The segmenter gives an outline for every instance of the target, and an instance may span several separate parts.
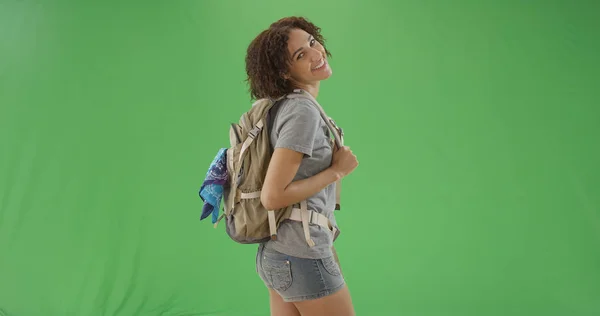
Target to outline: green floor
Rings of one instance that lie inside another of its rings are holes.
[[[333,55],[333,78],[323,83],[319,101],[345,130],[346,140],[360,159],[360,167],[344,183],[344,210],[337,216],[343,231],[337,246],[359,316],[600,316],[600,49],[600,3],[592,1],[352,1],[105,1],[32,1],[0,0],[0,316],[268,315],[268,295],[254,271],[255,247],[238,245],[228,239],[222,228],[214,230],[209,221],[198,221],[202,205],[197,193],[207,167],[219,148],[228,144],[228,125],[251,105],[244,81],[244,53],[250,40],[273,21],[287,15],[305,15],[322,27]]]

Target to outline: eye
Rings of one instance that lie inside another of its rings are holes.
[[[312,47],[316,44],[316,40],[314,38],[310,38],[312,39],[309,42],[309,46]],[[299,55],[298,53],[297,60],[301,59],[304,55],[304,53],[300,53]]]

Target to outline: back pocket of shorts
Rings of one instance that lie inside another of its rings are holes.
[[[265,272],[269,277],[272,286],[274,290],[281,291],[285,291],[290,287],[292,283],[291,264],[289,260],[274,260],[267,257],[263,257],[263,268]]]

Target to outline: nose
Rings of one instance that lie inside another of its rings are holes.
[[[322,58],[323,58],[324,53],[320,50],[315,48],[311,48],[311,57],[312,61],[318,61]]]

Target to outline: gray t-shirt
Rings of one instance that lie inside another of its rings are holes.
[[[304,179],[313,176],[330,167],[332,159],[332,145],[329,129],[323,120],[317,107],[307,99],[301,98],[284,99],[274,106],[270,114],[270,138],[273,148],[287,148],[303,153],[304,157],[293,181]],[[288,220],[281,223],[277,233],[277,240],[265,242],[265,247],[293,256],[305,258],[317,259],[332,256],[333,236],[331,232],[319,225],[310,225],[310,234],[316,245],[311,247],[307,244],[301,222]],[[308,208],[327,216],[333,225],[337,227],[334,212],[336,202],[335,183],[334,182],[307,200]]]

